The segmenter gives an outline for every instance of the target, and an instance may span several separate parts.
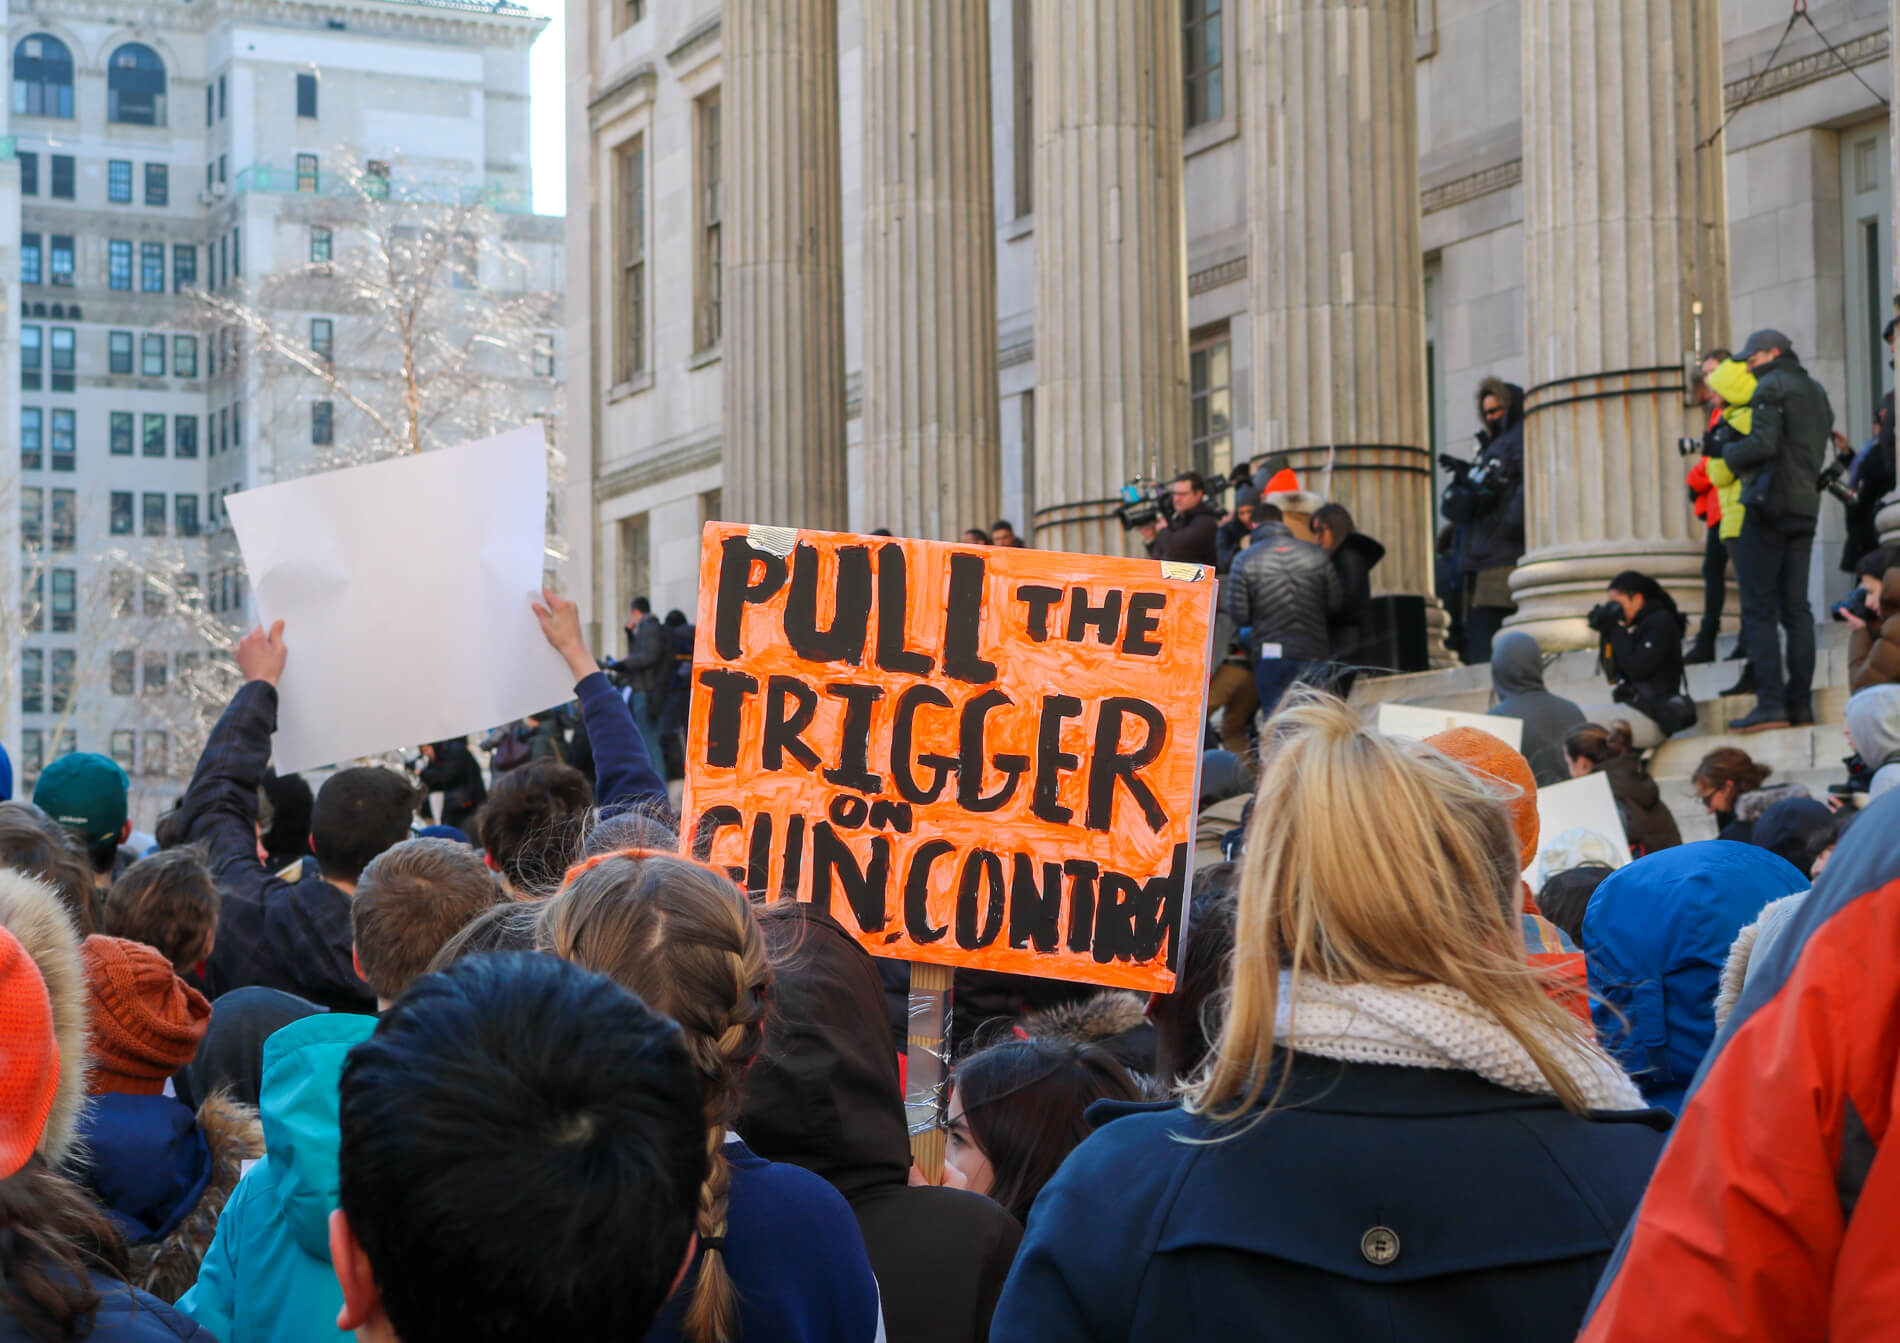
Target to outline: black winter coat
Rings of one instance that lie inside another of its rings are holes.
[[[1627,752],[1606,761],[1601,768],[1609,782],[1631,844],[1642,856],[1682,844],[1679,827],[1666,804],[1662,801],[1660,788],[1638,754]]]
[[[1340,578],[1342,601],[1340,609],[1328,618],[1333,660],[1350,665],[1359,665],[1368,645],[1366,622],[1372,599],[1370,573],[1386,555],[1386,548],[1371,536],[1353,532],[1330,554],[1331,561]]]
[[[983,1343],[1022,1231],[1013,1217],[990,1199],[961,1190],[907,1184],[911,1158],[895,1051],[886,1021],[883,988],[873,960],[832,918],[808,904],[782,902],[764,922],[768,946],[786,957],[777,976],[763,1053],[748,1072],[737,1130],[754,1153],[771,1160],[796,1164],[825,1178],[847,1199],[856,1216],[877,1282],[889,1343]]]
[[[1148,555],[1159,561],[1174,561],[1196,563],[1214,567],[1218,561],[1217,538],[1220,524],[1218,511],[1204,503],[1186,512],[1177,514],[1168,527],[1159,530],[1153,540],[1147,543]]]
[[[1610,673],[1615,684],[1614,698],[1654,718],[1656,705],[1682,691],[1684,672],[1682,641],[1684,634],[1683,619],[1674,607],[1650,603],[1639,613],[1633,625],[1612,624],[1607,635]]]
[[[1317,545],[1296,539],[1282,522],[1269,522],[1254,530],[1252,543],[1235,561],[1229,576],[1228,610],[1237,627],[1249,630],[1249,664],[1259,663],[1265,643],[1279,644],[1281,658],[1324,662],[1331,656],[1328,621],[1343,608],[1343,594],[1339,574],[1326,552]]]
[[[1749,505],[1749,515],[1759,523],[1810,524],[1818,516],[1820,501],[1818,477],[1826,462],[1835,417],[1824,388],[1810,376],[1793,354],[1785,353],[1758,368],[1750,435],[1725,449],[1724,461],[1743,483],[1745,499],[1766,471],[1774,473],[1765,505]]]
[[[455,828],[474,838],[473,818],[487,799],[486,784],[479,764],[462,738],[435,743],[435,759],[420,771],[419,777],[423,787],[428,793],[441,792],[443,796],[441,823]]]
[[[647,615],[637,627],[628,631],[629,647],[628,655],[619,665],[631,690],[646,693],[650,711],[658,713],[674,674],[674,660],[671,655],[670,642],[659,620]]]
[[[992,1343],[1142,1343],[1155,1340],[1271,1338],[1275,1343],[1508,1339],[1516,1343],[1568,1343],[1576,1334],[1598,1277],[1643,1192],[1670,1119],[1655,1109],[1584,1118],[1565,1112],[1553,1098],[1512,1092],[1468,1073],[1334,1062],[1299,1055],[1280,1110],[1218,1142],[1216,1130],[1174,1105],[1096,1104],[1088,1113],[1099,1129],[1071,1155],[1039,1197],[992,1329]]]
[[[1461,572],[1466,575],[1516,564],[1524,552],[1524,467],[1522,389],[1506,384],[1507,403],[1504,427],[1493,435],[1488,429],[1481,434],[1482,445],[1469,474],[1453,480],[1444,493],[1441,504],[1446,518],[1461,529]]]

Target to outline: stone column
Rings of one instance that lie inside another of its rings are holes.
[[[951,541],[970,526],[987,528],[1002,510],[988,16],[985,5],[928,0],[864,0],[864,436],[867,526],[887,526],[899,535]]]
[[[1413,0],[1281,0],[1271,16],[1255,11],[1247,97],[1249,198],[1255,205],[1250,267],[1256,369],[1255,453],[1286,450],[1306,489],[1327,494],[1352,512],[1357,528],[1386,544],[1387,556],[1372,575],[1374,592],[1432,594],[1433,504],[1426,368]]]
[[[1035,293],[1036,434],[1033,456],[1036,546],[1101,553],[1141,553],[1139,534],[1124,534],[1111,512],[1126,481],[1157,466],[1164,477],[1189,465],[1180,7],[1159,0],[1035,0]]]
[[[1703,0],[1525,0],[1523,37],[1526,338],[1529,354],[1526,438],[1526,555],[1511,584],[1520,609],[1509,623],[1526,628],[1551,647],[1588,643],[1582,617],[1603,595],[1608,579],[1623,568],[1640,568],[1668,588],[1693,625],[1701,609],[1700,557],[1705,535],[1686,502],[1676,440],[1703,427],[1687,389],[1697,346],[1729,339],[1727,224],[1722,140],[1702,149],[1722,118],[1721,49],[1714,7]]]
[[[1896,227],[1900,227],[1900,98],[1890,104],[1890,154],[1892,186],[1895,196],[1895,210],[1893,216]],[[1890,88],[1900,89],[1900,0],[1891,0],[1889,6]],[[1879,511],[1876,522],[1882,544],[1890,546],[1900,543],[1900,495]],[[1900,246],[1896,246],[1890,278],[1891,291],[1896,297],[1896,315],[1900,315]]]
[[[744,522],[840,530],[847,525],[837,18],[834,0],[727,0],[723,12],[722,166],[724,497],[725,515]]]

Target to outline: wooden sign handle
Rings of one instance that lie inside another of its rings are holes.
[[[911,1148],[916,1165],[931,1184],[941,1184],[946,1136],[944,1111],[947,1077],[947,1046],[952,1006],[953,967],[913,962],[911,971],[906,1100],[906,1112],[911,1124]],[[919,1007],[928,1007],[920,1020]]]

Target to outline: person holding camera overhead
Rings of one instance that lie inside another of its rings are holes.
[[[1172,513],[1142,525],[1140,529],[1150,556],[1156,560],[1186,562],[1216,567],[1218,559],[1219,512],[1206,501],[1205,479],[1197,472],[1185,471],[1170,481]]]
[[[1518,387],[1491,376],[1479,384],[1478,405],[1484,428],[1478,433],[1479,451],[1472,464],[1444,455],[1439,462],[1455,473],[1440,502],[1446,519],[1460,528],[1465,640],[1463,655],[1467,666],[1490,662],[1492,640],[1515,605],[1509,589],[1509,577],[1524,552],[1523,391]]]
[[[1613,699],[1654,725],[1657,741],[1694,725],[1697,716],[1694,702],[1684,693],[1685,671],[1682,643],[1686,622],[1670,595],[1654,579],[1635,571],[1622,571],[1610,581],[1608,599],[1590,612],[1587,621],[1600,637],[1606,673],[1614,683]]]
[[[1817,652],[1808,588],[1821,484],[1835,417],[1824,389],[1804,370],[1784,333],[1768,328],[1750,335],[1740,356],[1758,379],[1751,408],[1751,433],[1726,449],[1723,460],[1743,484],[1741,500],[1746,512],[1735,556],[1743,613],[1743,629],[1756,679],[1757,705],[1751,713],[1729,724],[1739,734],[1814,722],[1811,688]],[[1788,634],[1785,682],[1778,626]]]

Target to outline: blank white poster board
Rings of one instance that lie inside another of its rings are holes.
[[[1381,734],[1422,740],[1455,727],[1470,727],[1503,741],[1514,750],[1521,751],[1523,725],[1521,720],[1509,717],[1484,715],[1429,707],[1385,702],[1378,706],[1376,727]]]

